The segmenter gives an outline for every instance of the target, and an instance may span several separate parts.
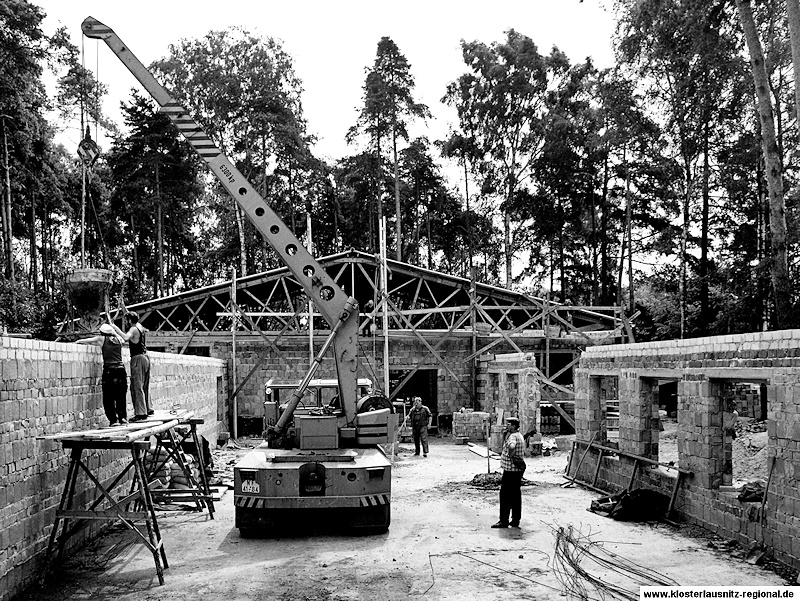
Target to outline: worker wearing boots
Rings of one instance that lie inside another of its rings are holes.
[[[506,421],[506,437],[504,441],[501,457],[501,467],[503,471],[501,479],[500,498],[500,520],[491,528],[519,527],[521,516],[521,480],[526,467],[524,459],[524,451],[525,443],[523,436],[519,433],[520,423],[519,419],[515,417],[509,417]]]
[[[411,424],[413,437],[415,448],[415,455],[420,455],[420,446],[422,446],[423,456],[427,457],[429,449],[428,444],[428,432],[432,419],[432,414],[429,408],[422,404],[422,399],[418,396],[414,398],[414,405],[410,411],[408,417]]]
[[[131,310],[126,316],[128,327],[127,333],[123,333],[116,325],[110,323],[118,335],[128,342],[130,350],[131,387],[131,395],[134,408],[134,416],[130,421],[142,421],[154,412],[149,396],[150,363],[147,353],[145,328],[139,322],[139,314]]]

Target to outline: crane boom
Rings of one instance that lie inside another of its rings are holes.
[[[325,347],[332,343],[343,409],[348,423],[354,422],[357,412],[357,390],[358,306],[353,296],[348,296],[319,264],[255,189],[187,111],[155,78],[152,74],[127,47],[112,29],[92,17],[87,17],[82,24],[83,34],[90,38],[103,40],[159,105],[159,111],[166,115],[208,165],[214,174],[287,266],[332,329],[331,339]],[[308,381],[318,365],[317,361],[304,381]],[[297,398],[303,394],[299,388]]]

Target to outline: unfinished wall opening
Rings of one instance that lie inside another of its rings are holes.
[[[600,433],[597,440],[606,442],[613,446],[618,445],[619,437],[620,416],[619,405],[619,378],[616,376],[603,376],[599,378],[599,389]]]
[[[487,402],[487,407],[491,407],[499,402],[500,378],[500,374],[496,372],[490,372],[488,375],[488,384],[486,396]]]
[[[767,385],[762,382],[732,381],[722,381],[720,387],[720,409],[722,418],[723,442],[723,479],[725,484],[738,487],[755,480],[767,481],[768,473],[768,440],[766,415],[767,395]]]
[[[429,408],[434,417],[433,424],[437,425],[438,405],[438,390],[437,379],[438,369],[418,369],[403,386],[398,395],[397,400],[405,400],[408,410],[413,403],[413,398],[418,396],[422,399],[422,403]],[[395,371],[390,371],[390,389],[406,377],[408,370],[399,370]]]
[[[664,463],[670,463],[679,467],[679,458],[677,438],[678,432],[677,410],[678,402],[678,379],[673,380],[657,380],[656,384],[654,410],[654,418],[658,419],[656,430],[658,449],[657,461]]]
[[[508,371],[510,372],[506,372],[505,387],[505,398],[510,400],[513,399],[519,399],[519,373]]]

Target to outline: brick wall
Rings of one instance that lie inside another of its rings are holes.
[[[99,347],[0,337],[0,601],[10,598],[34,582],[41,568],[67,471],[68,455],[56,441],[36,440],[38,436],[107,425],[103,409],[100,383],[102,360]],[[224,362],[214,359],[150,352],[151,364],[150,392],[156,409],[170,409],[176,404],[195,412],[195,416],[206,420],[198,429],[212,444],[216,444],[218,398],[224,394],[225,370]],[[117,451],[95,451],[88,454],[87,460],[102,482],[114,477],[129,461]],[[99,532],[101,522],[94,522],[68,541],[69,551],[81,545]],[[87,478],[79,477],[75,497],[81,504],[93,498],[94,487],[89,485]],[[127,371],[129,359],[126,348],[124,355]],[[129,415],[133,405],[128,394]]]
[[[658,403],[658,381],[678,381],[678,466],[693,471],[679,487],[675,508],[684,519],[748,546],[759,542],[771,547],[778,560],[800,569],[800,388],[800,329],[684,340],[587,348],[576,371],[576,439],[587,442],[597,433],[599,442],[604,442],[600,404],[602,379],[618,377],[620,409],[619,449],[653,459],[658,458],[658,430],[654,410]],[[774,464],[763,526],[760,503],[741,503],[731,488],[731,438],[728,425],[733,408],[754,409],[759,388],[766,385],[768,448],[769,461]],[[603,458],[595,485],[612,493],[627,487],[635,460],[620,455]],[[632,488],[647,487],[670,495],[677,479],[675,470],[659,467],[639,469]],[[579,480],[593,481],[599,453],[592,452],[580,467]]]
[[[453,413],[464,407],[484,410],[488,376],[484,369],[486,359],[516,351],[508,342],[489,335],[477,336],[477,349],[494,342],[490,354],[480,358],[474,387],[477,392],[476,405],[472,406],[469,392],[472,388],[469,357],[472,353],[472,334],[458,331],[453,333],[443,343],[444,333],[419,330],[420,334],[446,365],[439,361],[414,333],[409,331],[391,332],[389,349],[389,370],[407,370],[416,367],[437,370],[438,413],[443,414]],[[256,418],[263,417],[264,385],[269,378],[285,382],[301,380],[309,367],[309,347],[307,335],[286,334],[277,341],[278,352],[257,333],[238,332],[236,336],[236,384],[240,384],[250,373],[263,353],[266,357],[238,395],[237,402],[239,415]],[[148,334],[148,345],[176,352],[188,344],[189,351],[200,349],[227,362],[230,378],[232,345],[230,333],[197,333],[189,339],[189,334],[153,331]],[[359,340],[359,377],[369,378],[382,388],[383,378],[383,340],[379,334],[375,339],[363,335]],[[522,333],[514,335],[514,341],[523,351],[541,355],[545,344],[540,335]],[[585,346],[585,339],[551,339],[549,348],[568,352]],[[316,374],[320,378],[335,378],[335,367],[329,352]],[[319,351],[327,332],[320,330],[315,338],[315,353]],[[229,415],[231,408],[223,403],[220,408],[221,415]],[[276,333],[267,333],[273,341]]]

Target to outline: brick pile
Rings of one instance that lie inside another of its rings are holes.
[[[453,428],[452,432],[454,438],[466,437],[471,441],[486,441],[486,422],[490,419],[490,414],[486,412],[470,411],[465,412],[457,412],[453,414]]]

